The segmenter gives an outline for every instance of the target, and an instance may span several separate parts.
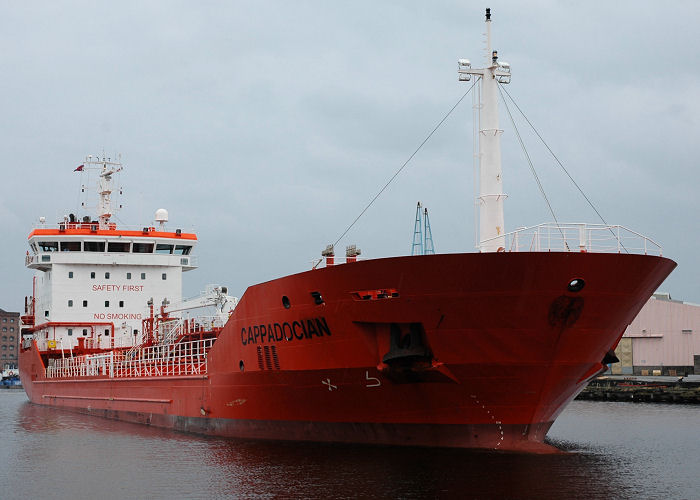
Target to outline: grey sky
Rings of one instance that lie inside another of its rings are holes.
[[[325,245],[335,240],[468,87],[457,82],[456,60],[464,56],[481,65],[484,7],[492,7],[494,47],[514,71],[509,90],[609,223],[621,224],[656,239],[679,266],[661,288],[679,299],[700,303],[698,170],[700,99],[700,2],[619,2],[370,2],[14,2],[2,0],[0,4],[0,162],[3,175],[0,212],[5,228],[0,269],[0,308],[18,311],[31,291],[31,272],[23,267],[27,235],[42,214],[50,222],[76,209],[81,175],[72,172],[87,154],[122,152],[125,208],[117,217],[126,224],[144,225],[160,206],[170,210],[170,228],[196,229],[200,269],[185,275],[185,295],[194,295],[208,283],[226,284],[239,296],[248,285],[308,269]],[[410,249],[416,200],[429,207],[437,252],[473,251],[471,101],[468,97],[340,244],[357,243],[366,258],[407,254]],[[551,220],[501,105],[507,230]],[[600,222],[532,135],[520,126],[559,221]]]

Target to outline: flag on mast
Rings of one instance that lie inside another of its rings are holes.
[[[81,171],[81,173],[84,169],[84,164],[81,164],[81,165],[77,167],[74,171]]]

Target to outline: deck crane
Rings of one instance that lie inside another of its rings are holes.
[[[150,316],[143,321],[143,329],[146,345],[174,342],[177,338],[199,332],[206,325],[208,330],[216,332],[225,325],[230,315],[238,303],[238,298],[228,295],[227,287],[216,285],[207,285],[206,289],[198,296],[171,304],[167,299],[163,299],[159,314],[154,314],[154,308],[153,299],[148,301]],[[172,314],[203,308],[214,308],[214,314],[207,317],[187,318],[172,316]]]
[[[423,208],[420,201],[417,204],[416,215],[414,227],[414,234],[411,255],[424,255],[435,254],[434,246],[427,208]]]

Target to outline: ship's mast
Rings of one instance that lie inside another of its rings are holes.
[[[90,155],[85,159],[85,167],[99,170],[98,190],[99,198],[97,208],[97,212],[100,230],[109,228],[109,220],[113,214],[113,210],[111,202],[111,197],[113,185],[113,175],[122,170],[122,164],[117,161],[111,161],[111,158],[101,158]]]
[[[500,137],[503,131],[499,129],[498,110],[498,83],[510,83],[510,67],[507,63],[498,61],[497,51],[492,50],[491,37],[491,16],[490,9],[486,8],[486,67],[479,69],[472,69],[469,60],[463,59],[458,60],[459,81],[469,81],[473,75],[480,79],[481,94],[478,141],[479,145],[479,192],[476,205],[479,212],[479,236],[478,247],[481,252],[493,252],[505,248],[503,202],[507,196],[503,192],[501,164]]]

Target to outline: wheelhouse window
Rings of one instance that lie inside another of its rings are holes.
[[[176,245],[174,251],[175,254],[180,255],[189,255],[192,248],[192,246],[188,245]]]
[[[38,244],[40,251],[45,252],[53,252],[58,251],[59,245],[58,247],[58,242],[53,241],[55,242],[38,242]]]
[[[156,253],[161,254],[172,254],[173,252],[173,245],[171,244],[167,244],[159,243],[157,244],[156,245]]]
[[[127,253],[130,251],[130,247],[131,243],[129,242],[108,242],[108,252],[118,252]]]
[[[88,241],[84,242],[84,248],[86,252],[104,252],[105,250],[105,242],[103,241]]]
[[[132,252],[135,253],[153,253],[154,244],[152,243],[142,243],[134,242],[132,246]]]
[[[66,242],[61,242],[60,245],[60,250],[63,251],[81,251],[81,242],[79,241],[70,241]]]

